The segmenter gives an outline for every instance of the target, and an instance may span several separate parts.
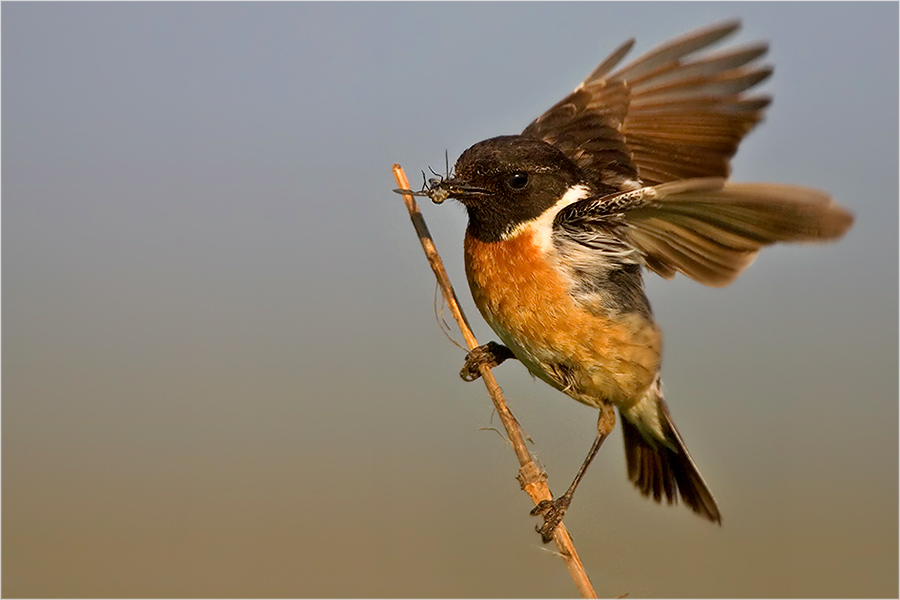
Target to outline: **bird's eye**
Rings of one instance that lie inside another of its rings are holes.
[[[507,184],[511,189],[516,190],[522,190],[527,186],[528,182],[528,173],[519,171],[514,173],[509,176],[507,180]]]

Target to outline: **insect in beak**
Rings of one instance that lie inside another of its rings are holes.
[[[395,189],[394,192],[401,194],[430,198],[434,204],[440,204],[449,198],[455,198],[463,202],[468,199],[482,197],[488,195],[489,191],[484,189],[468,185],[456,179],[432,178],[424,188],[420,191],[414,191],[406,189]]]

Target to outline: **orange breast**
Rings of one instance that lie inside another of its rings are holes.
[[[578,304],[568,292],[568,283],[554,265],[552,255],[546,258],[536,244],[533,230],[527,229],[509,240],[491,243],[482,242],[467,234],[465,241],[465,260],[467,276],[474,300],[483,316],[502,340],[533,373],[578,400],[594,406],[601,399],[607,399],[623,408],[630,406],[653,381],[659,369],[661,338],[654,323],[638,314],[597,316]]]

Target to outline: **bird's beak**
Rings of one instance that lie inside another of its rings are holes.
[[[429,187],[425,193],[435,204],[440,204],[448,198],[454,198],[465,204],[467,200],[477,199],[485,196],[489,194],[488,190],[470,185],[456,178],[438,180],[432,179],[429,183]]]

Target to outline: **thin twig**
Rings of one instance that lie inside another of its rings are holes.
[[[529,494],[536,505],[544,500],[552,500],[552,495],[546,482],[546,475],[536,464],[527,448],[519,425],[507,406],[500,389],[489,367],[483,364],[478,367],[482,378],[520,464],[518,478],[523,490]],[[404,193],[403,197],[426,256],[434,272],[447,304],[470,350],[478,347],[478,343],[461,309],[450,281],[415,199],[410,195]],[[554,532],[553,538],[560,555],[566,563],[570,574],[582,597],[587,598],[597,597],[564,524],[560,523]],[[394,164],[393,172],[398,185],[403,190],[411,189],[401,165]]]

